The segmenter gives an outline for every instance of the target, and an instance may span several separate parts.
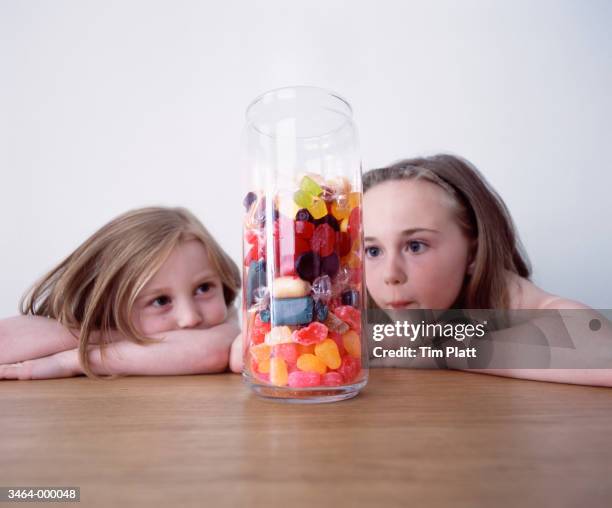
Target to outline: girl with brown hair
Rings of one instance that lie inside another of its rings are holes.
[[[83,374],[95,378],[103,376],[191,374],[222,371],[227,369],[231,344],[239,329],[233,304],[240,286],[239,269],[194,215],[184,208],[149,207],[130,211],[114,219],[96,232],[63,261],[35,284],[21,302],[21,316],[0,320],[0,379],[26,379],[68,377]]]
[[[464,159],[448,154],[402,160],[386,167],[369,171],[364,175],[364,213],[366,281],[370,308],[397,309],[590,309],[584,304],[548,293],[530,281],[531,270],[504,202],[475,167]],[[587,384],[612,385],[612,370],[530,369],[479,369],[478,372],[530,379]]]

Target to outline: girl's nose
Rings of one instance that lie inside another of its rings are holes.
[[[186,301],[188,302],[183,302],[177,310],[177,323],[180,328],[192,328],[197,326],[202,323],[203,319],[202,315],[199,308],[195,305],[193,301]]]
[[[390,255],[385,266],[385,270],[383,276],[384,281],[386,285],[399,285],[404,284],[407,280],[407,274],[405,268],[401,262],[401,259],[396,255]]]

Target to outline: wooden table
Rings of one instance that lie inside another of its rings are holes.
[[[259,399],[250,393],[239,376],[230,374],[182,377],[128,378],[112,381],[94,381],[84,378],[41,381],[0,381],[0,486],[80,486],[82,506],[118,507],[129,506],[284,506],[291,507],[416,506],[503,507],[507,506],[612,507],[612,389],[526,381],[456,371],[371,369],[369,386],[355,399],[331,404],[313,405],[287,405]]]

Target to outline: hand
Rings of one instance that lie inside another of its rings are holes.
[[[230,353],[230,359],[229,363],[231,371],[237,373],[241,373],[243,369],[243,356],[242,337],[242,333],[239,333],[236,337],[232,343]]]
[[[64,378],[71,377],[83,374],[78,358],[78,348],[57,353],[41,358],[10,364],[0,365],[0,379],[15,380],[24,380],[43,379]]]

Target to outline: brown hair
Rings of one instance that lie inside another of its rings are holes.
[[[20,313],[45,316],[55,319],[74,333],[73,329],[79,330],[79,359],[85,373],[90,377],[99,378],[91,369],[86,351],[95,331],[100,331],[100,343],[103,354],[106,343],[110,341],[110,330],[116,330],[129,340],[141,344],[158,341],[141,335],[131,321],[130,317],[135,300],[144,286],[156,273],[178,243],[188,239],[199,239],[205,247],[211,263],[221,279],[226,304],[230,305],[235,300],[240,284],[240,274],[237,266],[218,244],[199,220],[185,208],[149,207],[129,211],[117,217],[97,231],[64,260],[41,279],[25,294],[20,303]]]
[[[474,255],[474,269],[472,275],[467,275],[462,292],[453,307],[470,308],[507,308],[509,303],[506,269],[528,279],[531,273],[530,266],[508,210],[502,199],[473,165],[465,159],[447,154],[440,154],[432,156],[401,160],[387,167],[370,170],[363,176],[364,192],[376,185],[388,180],[421,179],[429,181],[443,188],[451,198],[455,206],[457,222],[468,238],[476,240],[476,249]]]

